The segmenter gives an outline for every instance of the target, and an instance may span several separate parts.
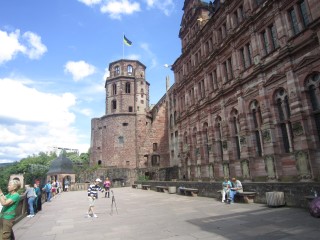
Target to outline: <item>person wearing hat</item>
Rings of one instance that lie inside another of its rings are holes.
[[[91,183],[88,189],[88,193],[89,207],[87,215],[89,217],[93,217],[97,218],[97,215],[95,214],[93,208],[94,210],[95,201],[98,197],[98,191],[104,192],[104,191],[99,185],[100,182],[102,182],[98,177],[92,185]]]

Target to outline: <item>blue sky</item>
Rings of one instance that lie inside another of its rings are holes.
[[[173,74],[169,68],[165,68],[163,64],[171,64],[181,55],[181,44],[178,36],[182,14],[183,0],[21,0],[0,1],[0,163],[16,161],[29,155],[55,150],[54,147],[61,147],[77,149],[81,152],[87,152],[90,145],[91,118],[103,116],[105,112],[105,99],[104,84],[108,71],[109,63],[123,58],[139,60],[147,67],[146,78],[150,84],[150,104],[156,103],[165,93],[165,78],[168,74],[173,84]],[[123,33],[134,43],[131,47],[123,46]]]

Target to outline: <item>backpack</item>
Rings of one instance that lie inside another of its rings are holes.
[[[315,197],[317,198],[313,199],[309,206],[309,211],[312,216],[315,217],[319,218],[320,216],[320,197]]]
[[[45,186],[45,190],[46,192],[50,192],[51,190],[51,184],[48,184],[48,182]]]

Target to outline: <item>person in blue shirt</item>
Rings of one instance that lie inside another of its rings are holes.
[[[51,201],[51,193],[52,187],[51,182],[49,179],[47,183],[44,187],[43,190],[44,191],[46,192],[46,201],[49,202]]]

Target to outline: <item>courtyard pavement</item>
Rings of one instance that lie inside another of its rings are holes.
[[[213,240],[232,239],[236,240],[249,239],[269,240],[282,239],[320,239],[320,219],[311,217],[306,209],[290,208],[285,207],[277,208],[269,208],[263,204],[234,204],[230,205],[222,203],[213,198],[184,196],[175,194],[161,193],[149,190],[134,189],[126,187],[113,189],[115,202],[112,206],[112,198],[104,198],[104,194],[100,193],[95,207],[98,218],[89,218],[85,216],[88,206],[86,191],[65,192],[58,196],[50,202],[43,205],[43,209],[34,218],[25,218],[13,226],[15,234],[17,240],[84,240],[88,239],[97,240],[103,239],[118,240]]]

